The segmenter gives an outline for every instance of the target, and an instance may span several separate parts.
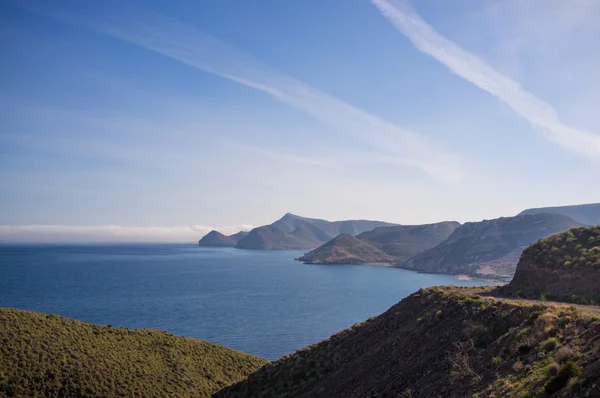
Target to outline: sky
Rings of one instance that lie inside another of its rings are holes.
[[[228,233],[270,223],[288,212],[330,220],[371,219],[407,224],[420,224],[445,220],[472,221],[515,215],[525,208],[600,202],[600,34],[600,2],[593,0],[421,0],[326,0],[241,2],[237,0],[119,1],[5,0],[0,7],[0,241],[142,241],[193,242],[213,228]]]

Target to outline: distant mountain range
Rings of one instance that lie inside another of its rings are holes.
[[[394,224],[379,221],[359,220],[332,221],[302,217],[288,213],[280,219],[269,225],[258,227],[243,235],[236,234],[231,236],[226,236],[216,231],[212,231],[199,241],[199,246],[224,247],[235,247],[240,249],[259,250],[303,250],[315,248],[341,234],[349,234],[354,235],[383,226],[393,226]]]
[[[573,205],[567,206],[549,207],[528,209],[523,211],[518,215],[546,213],[553,213],[565,215],[582,224],[591,226],[600,225],[600,203],[593,204]]]
[[[348,236],[338,240],[341,236],[297,259],[307,263],[318,263],[322,264],[339,263],[345,255],[353,263],[387,263],[391,264],[409,258],[446,240],[453,231],[461,225],[457,221],[443,222],[433,224],[380,227],[359,234],[351,240]]]
[[[600,225],[600,203],[594,204],[528,209],[515,216],[462,224],[452,221],[421,225],[399,225],[379,221],[351,220],[330,222],[325,220],[302,217],[289,213],[273,223],[229,236],[213,231],[199,241],[199,246],[224,247],[257,250],[312,250],[297,259],[306,263],[327,264],[358,264],[383,263],[403,268],[431,273],[464,274],[478,277],[511,279],[524,247],[544,237],[583,225]]]
[[[518,256],[524,247],[540,239],[573,227],[582,226],[579,222],[560,214],[542,213],[531,215],[522,215],[478,222],[465,223],[454,231],[444,242],[407,260],[400,262],[397,266],[403,268],[432,273],[459,274],[475,275],[479,270],[483,265],[491,266],[490,261],[511,257],[515,263],[508,267],[510,274],[514,273],[518,260]]]

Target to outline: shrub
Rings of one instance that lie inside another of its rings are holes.
[[[578,365],[571,361],[569,361],[563,365],[558,372],[558,374],[549,380],[544,389],[546,394],[551,395],[565,387],[569,383],[570,379],[578,377],[581,373],[581,369]]]
[[[560,369],[560,367],[556,362],[552,362],[548,367],[548,374],[551,376],[556,376],[558,373]]]
[[[513,364],[512,369],[515,373],[519,373],[523,371],[524,370],[524,366],[522,362],[520,361],[518,361]]]
[[[492,358],[492,363],[494,367],[499,368],[502,363],[502,361],[500,357],[496,356]]]
[[[565,361],[573,358],[577,356],[577,352],[573,349],[569,347],[561,347],[557,352],[556,358],[559,363],[561,363]]]
[[[550,338],[542,342],[541,346],[544,351],[551,351],[555,349],[559,342],[558,341],[556,338]]]

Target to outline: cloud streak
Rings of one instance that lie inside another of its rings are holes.
[[[248,231],[255,227],[251,225],[242,225],[215,227],[204,226],[200,225],[190,226],[160,227],[143,227],[114,225],[100,226],[37,225],[14,226],[7,225],[0,225],[0,242],[19,243],[116,243],[123,242],[156,243],[193,243],[214,229],[227,235],[242,231]]]
[[[379,117],[364,111],[274,69],[253,57],[215,38],[201,32],[193,27],[152,12],[131,6],[118,15],[102,16],[63,14],[53,11],[38,11],[119,39],[156,52],[191,66],[271,95],[274,99],[306,113],[341,132],[352,134],[386,155],[399,158],[403,164],[419,168],[436,179],[446,182],[454,182],[462,178],[456,156],[441,147],[438,143],[386,121]]]
[[[406,0],[395,1],[389,0],[371,0],[374,4],[391,23],[412,42],[417,49],[431,56],[450,69],[454,73],[493,95],[507,104],[516,112],[537,128],[544,137],[568,150],[580,155],[600,160],[600,135],[595,133],[578,129],[561,122],[554,108],[550,105],[521,87],[519,83],[505,76],[477,56],[463,49],[455,43],[437,33],[434,28],[424,21]]]

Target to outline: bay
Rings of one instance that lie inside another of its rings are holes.
[[[203,248],[193,245],[157,244],[130,245],[38,245],[0,246],[0,306],[57,314],[92,323],[135,328],[161,329],[176,335],[198,338],[273,360],[298,349],[326,338],[340,330],[383,312],[403,298],[421,288],[434,285],[481,285],[483,282],[461,281],[451,276],[426,274],[386,267],[358,265],[306,265],[293,260],[304,252],[298,251],[255,251]]]

